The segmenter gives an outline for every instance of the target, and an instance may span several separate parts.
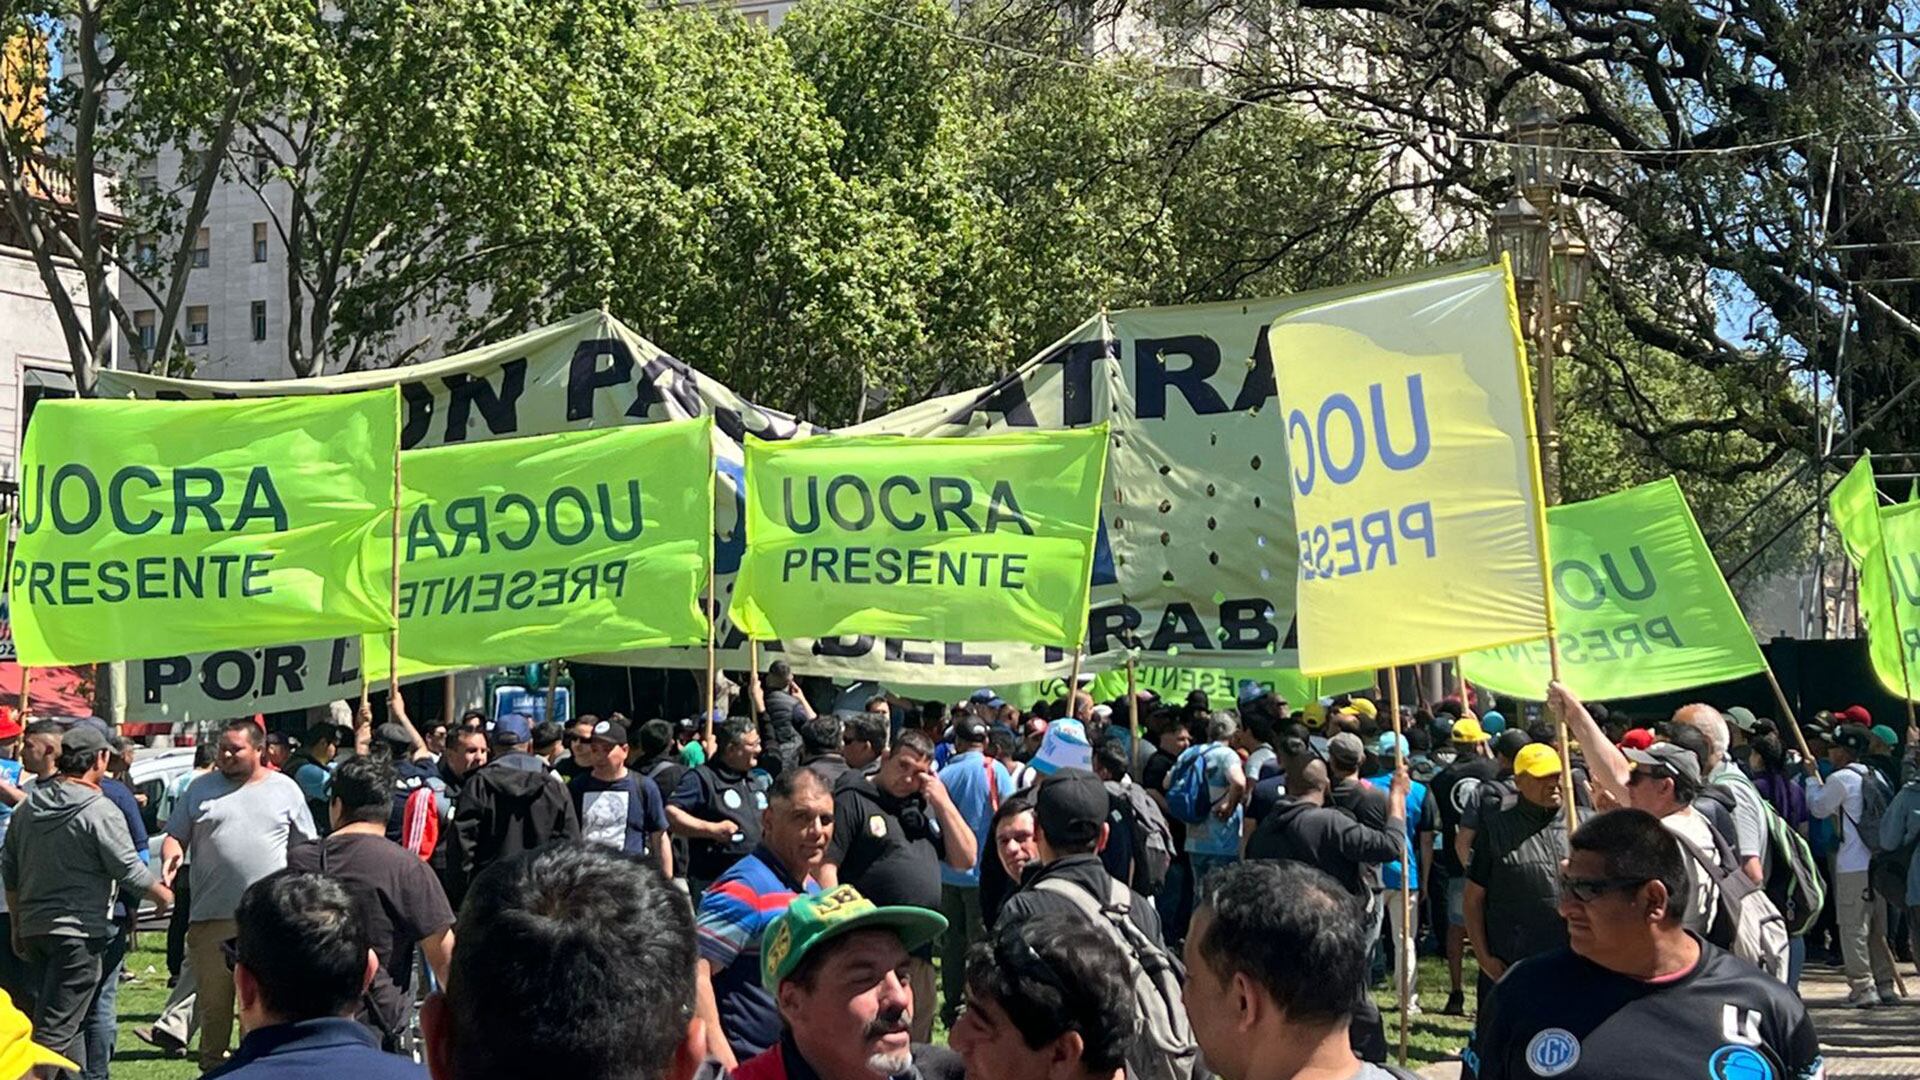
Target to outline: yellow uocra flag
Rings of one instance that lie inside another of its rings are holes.
[[[1017,641],[1076,648],[1084,636],[1108,435],[1105,424],[1093,428],[968,438],[818,437],[788,442],[747,441],[745,445],[746,549],[731,600],[730,615],[751,638],[869,635],[944,641]]]
[[[1545,577],[1544,513],[1526,372],[1508,272],[1499,266],[1389,287],[1303,309],[1278,320],[1269,331],[1300,551],[1297,599],[1300,669],[1311,676],[1424,661],[1546,636],[1552,626]]]
[[[550,657],[704,642],[709,630],[702,603],[713,542],[712,418],[702,418],[441,447],[402,454],[402,559],[398,603],[400,674],[531,661]],[[368,638],[362,652],[371,679],[386,677],[388,650],[383,639]]]
[[[18,539],[9,573],[12,628],[21,664],[44,665],[134,659],[172,651],[207,651],[385,630],[390,624],[390,544],[399,393],[391,389],[357,394],[207,402],[92,400],[44,402],[36,409],[22,451]]]

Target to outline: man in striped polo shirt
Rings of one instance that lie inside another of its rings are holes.
[[[785,913],[791,900],[800,893],[817,894],[821,889],[812,876],[832,838],[834,801],[830,783],[810,766],[783,771],[774,784],[763,816],[761,845],[722,874],[699,898],[696,920],[698,953],[696,1014],[705,1022],[709,1055],[731,1069],[778,1042],[782,1021],[772,995],[761,985],[761,939],[766,926]]]

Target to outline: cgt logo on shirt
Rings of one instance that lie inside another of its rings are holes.
[[[1741,1045],[1727,1045],[1716,1050],[1709,1059],[1708,1072],[1712,1080],[1779,1080],[1772,1065],[1761,1053],[1749,1046]]]
[[[1526,1054],[1527,1064],[1535,1075],[1542,1077],[1555,1077],[1567,1072],[1576,1066],[1580,1058],[1581,1048],[1578,1039],[1564,1028],[1549,1028],[1539,1032],[1528,1043]]]

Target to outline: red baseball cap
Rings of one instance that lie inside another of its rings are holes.
[[[1856,724],[1870,728],[1873,722],[1870,712],[1863,706],[1854,703],[1836,714],[1837,718],[1844,722]]]
[[[1623,749],[1647,750],[1652,744],[1655,736],[1651,730],[1643,728],[1635,728],[1626,732],[1618,745]]]

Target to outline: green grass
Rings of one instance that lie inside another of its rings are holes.
[[[1468,1040],[1474,1024],[1472,1016],[1454,1017],[1439,1014],[1449,992],[1445,961],[1439,958],[1420,958],[1416,983],[1423,1013],[1410,1017],[1408,1067],[1416,1069],[1436,1062],[1455,1059]],[[1391,1060],[1397,1062],[1400,1017],[1395,994],[1385,988],[1374,992],[1375,1003],[1381,1008]],[[1474,1007],[1475,967],[1470,956],[1462,970],[1469,1013]]]
[[[192,1080],[201,1074],[193,1059],[163,1060],[157,1051],[132,1035],[133,1028],[152,1023],[169,995],[164,953],[164,932],[149,931],[139,934],[138,948],[127,957],[127,970],[135,975],[134,981],[123,983],[119,996],[119,1033],[111,1069],[113,1080]]]
[[[200,1073],[192,1058],[170,1061],[133,1035],[133,1028],[154,1022],[168,995],[162,932],[141,933],[137,949],[128,956],[127,967],[137,978],[122,985],[119,1000],[120,1033],[111,1070],[114,1080],[194,1080]],[[1472,1030],[1472,1017],[1449,1017],[1438,1014],[1447,994],[1447,977],[1443,960],[1425,957],[1420,961],[1418,982],[1422,1007],[1427,1011],[1410,1019],[1408,1066],[1415,1068],[1456,1057]],[[1374,996],[1383,1013],[1389,1047],[1397,1053],[1399,1016],[1393,993],[1379,989]],[[1469,958],[1465,973],[1469,1009],[1473,1004],[1474,968]],[[945,1027],[936,1022],[935,1043],[945,1043]]]

